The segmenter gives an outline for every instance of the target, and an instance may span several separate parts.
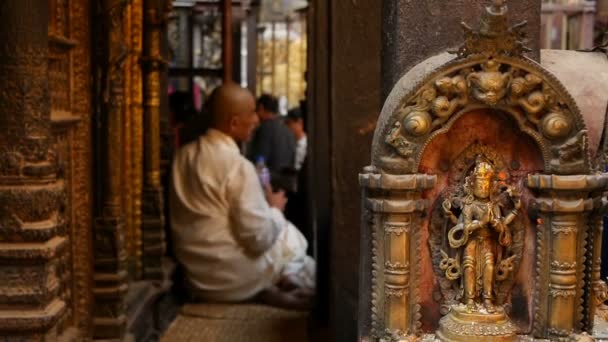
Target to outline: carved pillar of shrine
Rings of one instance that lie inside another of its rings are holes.
[[[128,55],[123,28],[126,2],[122,0],[103,0],[99,2],[98,15],[100,22],[99,42],[100,48],[98,59],[100,70],[99,91],[101,127],[99,134],[101,138],[100,158],[103,186],[102,207],[95,222],[94,241],[94,308],[93,321],[95,338],[118,339],[124,335],[126,326],[126,312],[125,297],[128,287],[127,254],[124,238],[125,230],[121,182],[123,175],[123,128],[125,92],[125,79],[124,62]]]
[[[608,296],[608,287],[605,282],[601,280],[601,272],[603,231],[604,227],[603,223],[603,219],[606,212],[606,199],[600,192],[591,196],[594,198],[594,210],[589,220],[589,233],[588,240],[590,245],[587,250],[586,281],[587,283],[585,303],[589,303],[585,306],[584,329],[592,332],[596,315],[599,307],[603,305]]]
[[[54,150],[51,146],[50,103],[48,80],[48,15],[49,9],[47,0],[0,1],[0,74],[2,78],[0,87],[0,185],[0,336],[13,340],[43,341],[57,339],[57,323],[66,311],[66,304],[59,296],[58,292],[62,287],[58,266],[67,244],[65,233],[64,212],[65,195],[64,180],[58,179]]]
[[[163,0],[144,0],[144,54],[143,59],[144,79],[144,184],[142,201],[143,269],[144,278],[159,279],[163,277],[162,262],[165,251],[164,223],[163,202],[160,169],[160,135],[161,87],[161,74],[165,68],[166,63],[162,56],[162,36],[165,23],[165,8]]]
[[[140,59],[142,54],[143,40],[143,0],[131,0],[127,8],[127,14],[125,18],[125,34],[130,53],[125,62],[125,95],[124,129],[123,136],[127,139],[124,143],[123,188],[124,188],[123,197],[125,211],[126,233],[126,247],[128,252],[130,268],[132,272],[131,277],[135,279],[141,278],[142,268],[142,231],[141,202],[143,181],[143,80]]]
[[[371,270],[363,270],[364,273],[371,273],[375,276],[372,284],[361,284],[372,288],[369,303],[361,303],[366,307],[359,309],[371,311],[371,326],[376,335],[385,333],[397,340],[418,331],[420,318],[417,292],[420,268],[420,231],[422,216],[427,207],[427,201],[422,198],[422,191],[434,187],[437,176],[422,174],[394,175],[379,172],[373,167],[367,167],[359,177],[360,183],[366,194],[364,202],[370,232],[365,232],[370,238],[372,251]],[[373,311],[367,306],[372,303],[377,305]],[[384,327],[387,331],[376,331]],[[362,280],[369,277],[361,276]]]
[[[599,197],[595,199],[589,194],[605,189],[608,176],[603,175],[571,175],[567,176],[551,175],[529,175],[528,180],[528,187],[538,190],[539,194],[534,204],[539,213],[537,224],[537,252],[537,274],[542,278],[537,280],[538,292],[535,319],[535,337],[556,339],[568,336],[592,325],[593,315],[584,314],[595,311],[596,304],[589,301],[589,289],[585,288],[586,282],[590,288],[594,285],[588,279],[597,275],[594,271],[594,259],[600,255],[601,248],[594,248],[594,244],[602,238],[596,240],[594,235],[599,231],[596,219],[589,220],[589,215],[601,201]]]

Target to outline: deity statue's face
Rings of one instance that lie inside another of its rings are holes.
[[[476,197],[482,199],[486,199],[490,197],[491,180],[488,178],[475,178],[473,186],[473,192],[475,196]]]

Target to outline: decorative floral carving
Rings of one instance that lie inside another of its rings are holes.
[[[398,288],[386,287],[385,290],[385,296],[388,298],[393,297],[400,298],[406,294],[408,290],[406,289],[408,288]]]
[[[410,225],[408,224],[387,224],[389,223],[385,224],[385,233],[388,234],[394,234],[398,236],[404,233],[409,233],[410,231]]]

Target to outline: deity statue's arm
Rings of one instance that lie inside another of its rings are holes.
[[[473,213],[472,206],[469,204],[464,206],[462,213],[463,224],[464,226],[464,231],[467,233],[473,232],[475,230],[481,227],[481,223],[477,220],[473,220]]]
[[[448,199],[447,199],[443,201],[442,206],[443,211],[445,216],[449,219],[452,224],[458,224],[458,217],[456,217],[453,213],[451,209],[451,201]]]
[[[517,209],[513,209],[505,216],[504,221],[503,221],[505,225],[507,225],[511,224],[513,220],[517,217]]]
[[[518,211],[521,207],[521,201],[518,195],[515,194],[512,188],[510,188],[507,192],[512,200],[514,205],[514,208],[505,216],[504,220],[504,224],[507,225],[511,224],[512,221],[517,217],[518,213]]]
[[[508,246],[512,243],[511,231],[509,225],[515,218],[517,215],[517,210],[513,209],[510,213],[503,217],[500,206],[496,204],[492,209],[496,218],[492,225],[499,234],[499,243],[503,246]]]

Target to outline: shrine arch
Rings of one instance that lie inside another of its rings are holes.
[[[587,147],[587,130],[579,109],[575,101],[558,79],[537,63],[524,57],[514,57],[498,55],[475,55],[460,59],[447,52],[430,58],[419,64],[402,77],[388,96],[379,118],[372,145],[372,166],[389,173],[416,173],[425,147],[436,136],[447,131],[460,116],[470,111],[482,108],[497,109],[510,114],[522,130],[532,137],[540,147],[545,161],[545,173],[564,174],[588,173],[592,168]],[[482,83],[490,83],[493,77],[503,83],[497,103],[488,103],[483,98]],[[567,160],[560,156],[560,152],[570,148],[574,150]]]
[[[436,55],[416,65],[397,82],[386,100],[377,124],[372,144],[371,164],[358,176],[363,192],[363,211],[361,245],[363,253],[361,260],[360,333],[379,341],[401,341],[432,333],[436,326],[428,322],[445,318],[451,310],[429,314],[426,308],[435,297],[428,294],[438,285],[423,275],[433,271],[426,252],[430,234],[429,221],[436,218],[432,201],[440,198],[441,177],[421,166],[427,148],[439,137],[446,134],[464,117],[474,112],[478,115],[504,115],[514,122],[517,130],[532,140],[540,155],[539,166],[520,173],[516,186],[528,190],[529,197],[524,212],[529,215],[520,224],[525,241],[519,250],[528,249],[526,276],[535,278],[528,299],[528,325],[504,333],[513,339],[515,334],[552,339],[565,338],[592,330],[595,308],[608,295],[608,287],[599,278],[599,262],[603,193],[608,183],[608,175],[599,172],[600,162],[590,158],[587,128],[576,102],[564,86],[551,72],[524,56],[522,24],[506,27],[506,7],[503,1],[495,1],[486,11],[478,31],[465,26],[465,41],[458,51]],[[495,330],[465,331],[472,327],[458,326],[451,332],[485,341],[495,335]],[[497,150],[473,145],[467,153],[474,151],[496,160]],[[473,123],[471,135],[484,128]],[[462,158],[457,163],[470,167]]]

